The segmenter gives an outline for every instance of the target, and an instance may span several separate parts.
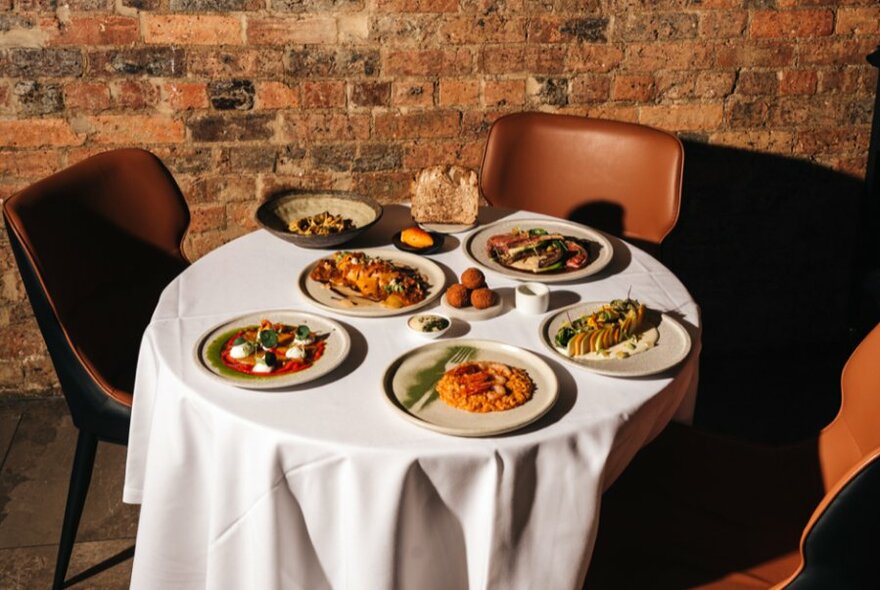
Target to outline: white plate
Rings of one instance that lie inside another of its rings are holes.
[[[465,243],[464,253],[473,261],[483,267],[506,276],[521,280],[549,283],[575,280],[598,273],[611,262],[613,255],[613,248],[609,240],[601,233],[588,227],[573,222],[538,219],[522,219],[520,220],[502,220],[484,227],[472,234]],[[591,261],[586,266],[577,270],[548,273],[535,273],[508,268],[493,260],[487,251],[486,244],[492,236],[509,233],[515,229],[528,230],[537,228],[544,229],[552,233],[557,233],[587,240],[595,244],[590,250]]]
[[[454,307],[447,302],[445,294],[441,301],[441,305],[445,313],[450,316],[466,321],[478,321],[492,318],[498,316],[504,309],[504,301],[500,294],[497,294],[497,300],[495,304],[487,308],[479,309],[475,307],[471,306],[460,308]]]
[[[362,297],[353,296],[343,297],[322,283],[312,280],[309,275],[320,259],[309,265],[303,270],[297,282],[300,293],[311,303],[322,309],[348,315],[366,317],[383,317],[412,312],[429,304],[443,293],[445,284],[445,276],[441,268],[433,262],[419,255],[404,252],[382,249],[361,249],[365,254],[372,257],[379,257],[398,265],[415,268],[427,279],[429,286],[426,298],[415,304],[399,308],[390,308]]]
[[[194,348],[194,355],[197,366],[208,375],[223,382],[248,389],[273,389],[303,384],[329,373],[345,360],[350,350],[350,339],[346,330],[338,323],[328,318],[294,310],[269,310],[244,315],[223,323],[211,329],[198,340]],[[313,331],[320,335],[327,334],[326,347],[323,355],[310,367],[299,372],[277,375],[268,374],[258,376],[238,373],[222,364],[211,346],[222,345],[240,329],[249,326],[259,325],[262,319],[290,325],[306,325]]]
[[[563,322],[591,313],[607,302],[575,303],[562,309],[544,320],[539,329],[541,342],[559,358],[568,364],[600,374],[621,377],[636,377],[656,374],[674,366],[683,360],[691,350],[691,339],[686,329],[669,315],[648,309],[649,321],[652,317],[660,334],[656,346],[626,358],[593,359],[582,357],[571,358],[554,346],[554,336]]]
[[[447,434],[469,437],[489,436],[519,429],[539,419],[552,407],[558,397],[558,383],[555,375],[546,362],[532,352],[513,346],[490,340],[466,340],[442,341],[424,345],[401,356],[390,365],[382,379],[386,400],[406,419],[420,426]],[[472,350],[472,356],[463,360],[493,360],[526,370],[535,385],[533,397],[522,405],[508,410],[483,413],[470,412],[449,406],[433,393],[433,387],[446,370],[457,363],[448,361],[457,348]]]
[[[476,227],[477,221],[470,224],[433,223],[420,223],[418,224],[423,230],[444,234],[452,234],[464,232]]]

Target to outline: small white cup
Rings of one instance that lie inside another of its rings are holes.
[[[547,311],[549,304],[550,289],[542,283],[533,282],[529,282],[518,285],[515,290],[515,304],[518,311],[527,314],[541,314]]]

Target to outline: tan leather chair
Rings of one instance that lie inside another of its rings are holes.
[[[876,326],[853,353],[841,374],[842,400],[839,414],[816,438],[782,448],[743,443],[673,424],[639,454],[627,470],[603,497],[597,543],[584,588],[591,590],[622,588],[694,588],[715,589],[780,588],[800,589],[880,587],[880,577],[875,562],[880,553],[880,369],[880,325]]]
[[[574,220],[625,238],[656,253],[658,246],[674,227],[679,214],[684,153],[681,142],[675,136],[663,131],[637,124],[567,115],[531,112],[506,115],[495,121],[490,130],[481,167],[480,184],[482,195],[493,205],[538,212]]]
[[[62,588],[90,480],[98,441],[127,444],[134,378],[140,342],[162,290],[188,264],[180,245],[190,220],[188,208],[174,179],[156,156],[141,150],[123,149],[99,154],[36,183],[3,201],[3,210],[10,241],[22,279],[75,424],[79,432],[54,578],[54,588]]]

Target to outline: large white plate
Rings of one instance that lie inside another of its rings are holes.
[[[552,407],[558,397],[558,383],[555,375],[546,362],[532,352],[513,346],[490,340],[463,339],[430,343],[406,353],[393,362],[385,372],[383,384],[386,399],[406,419],[420,426],[447,434],[469,437],[488,436],[513,431],[536,421]],[[492,360],[525,369],[535,384],[534,396],[521,406],[508,410],[484,413],[469,412],[451,407],[436,396],[434,386],[444,372],[459,362],[462,357],[452,358],[457,349],[472,349],[472,355],[462,360]]]
[[[591,313],[607,302],[590,302],[578,303],[563,308],[543,321],[540,327],[540,339],[546,347],[566,363],[600,374],[621,377],[636,377],[656,374],[676,365],[686,357],[691,348],[691,339],[685,328],[671,316],[649,309],[648,314],[649,321],[655,323],[660,335],[655,346],[626,358],[589,359],[584,357],[574,358],[570,357],[554,346],[554,336],[563,322]]]
[[[328,373],[344,361],[350,350],[350,339],[346,330],[338,323],[328,318],[294,310],[268,310],[244,315],[223,323],[211,329],[198,340],[194,348],[194,355],[197,366],[208,375],[218,380],[237,386],[250,389],[273,389],[298,385],[311,381]],[[327,334],[325,352],[312,366],[299,372],[279,375],[270,374],[257,376],[239,373],[225,367],[212,351],[212,347],[225,342],[242,328],[260,324],[262,319],[290,325],[306,325],[313,331],[320,335]]]
[[[502,220],[486,226],[475,232],[466,241],[464,251],[469,258],[482,267],[515,279],[549,283],[575,280],[598,273],[610,263],[613,256],[613,248],[609,240],[601,233],[588,227],[573,222],[539,219],[520,219],[516,220]],[[533,273],[509,268],[500,264],[491,258],[486,247],[489,238],[496,235],[509,233],[515,229],[529,230],[540,228],[552,233],[559,233],[590,241],[595,245],[589,249],[591,261],[586,266],[577,270],[548,273]]]
[[[411,312],[427,305],[442,294],[445,283],[445,276],[441,268],[433,262],[419,255],[384,249],[361,249],[366,255],[386,259],[398,265],[408,266],[416,269],[426,278],[429,284],[427,295],[421,302],[400,308],[390,308],[365,298],[353,296],[343,297],[323,284],[310,278],[309,275],[320,259],[309,265],[302,271],[297,283],[300,293],[311,303],[322,309],[353,316],[374,317],[391,316]]]

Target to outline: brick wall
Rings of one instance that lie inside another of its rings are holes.
[[[875,0],[265,0],[0,0],[0,197],[94,153],[118,146],[143,146],[157,153],[171,168],[191,206],[193,221],[186,248],[194,258],[253,228],[252,213],[262,198],[283,187],[322,187],[363,191],[385,202],[406,199],[412,173],[428,164],[455,163],[478,167],[487,126],[500,113],[530,109],[552,110],[641,122],[673,131],[700,145],[726,146],[787,156],[857,177],[864,173],[876,72],[863,59],[880,41],[880,9]],[[0,393],[43,393],[55,382],[3,235],[0,252]]]

